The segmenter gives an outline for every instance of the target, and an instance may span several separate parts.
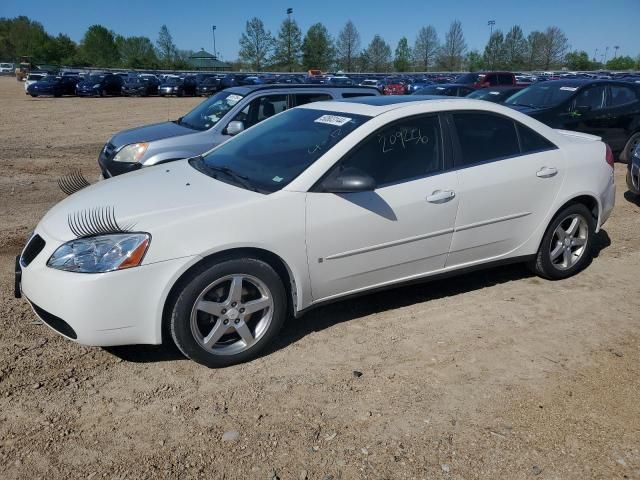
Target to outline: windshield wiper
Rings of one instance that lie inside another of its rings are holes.
[[[513,103],[510,105],[521,106],[531,108],[540,108],[539,106],[528,104],[517,103]]]
[[[259,191],[251,182],[250,178],[244,175],[238,173],[226,165],[219,166],[206,164],[202,155],[195,157],[198,161],[198,166],[202,169],[209,171],[214,179],[219,179],[215,172],[220,172],[233,179],[236,183],[249,190],[259,192]]]

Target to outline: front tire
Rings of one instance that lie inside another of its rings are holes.
[[[537,275],[550,280],[557,280],[567,278],[576,274],[583,269],[590,263],[593,253],[593,242],[595,234],[595,221],[589,209],[583,204],[574,203],[567,206],[556,215],[548,227],[537,253],[533,269]]]
[[[640,143],[640,132],[635,132],[637,133],[632,134],[625,145],[624,149],[622,151],[619,156],[619,161],[626,164],[631,161],[631,158],[635,149]]]
[[[195,272],[181,288],[171,310],[170,329],[173,340],[184,355],[199,363],[212,368],[229,366],[256,358],[274,339],[280,330],[286,317],[287,303],[285,289],[277,272],[266,262],[253,258],[230,258]]]

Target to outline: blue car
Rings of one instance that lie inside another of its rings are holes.
[[[44,96],[49,96],[60,97],[64,95],[74,95],[76,85],[79,81],[79,77],[69,76],[46,76],[42,79],[32,84],[27,87],[27,93],[33,97]]]
[[[96,74],[88,76],[76,85],[76,95],[81,96],[97,96],[120,95],[122,94],[122,87],[124,83],[123,79],[120,75],[106,74],[94,75]]]

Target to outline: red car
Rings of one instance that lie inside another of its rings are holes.
[[[403,82],[397,81],[388,81],[383,88],[383,95],[404,95],[406,92],[406,87]]]
[[[517,82],[514,74],[510,72],[476,72],[472,73],[463,74],[456,79],[455,83],[460,84],[465,84],[473,86],[475,88],[481,88],[501,86],[515,86]]]

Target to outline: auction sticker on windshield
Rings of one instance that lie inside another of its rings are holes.
[[[317,123],[321,123],[336,126],[342,126],[352,120],[352,118],[333,115],[323,115],[314,121]]]
[[[226,99],[229,104],[233,105],[242,99],[242,96],[235,94],[229,94]]]
[[[559,88],[561,89],[559,90],[575,92],[578,88],[579,87],[574,87],[564,86]]]

